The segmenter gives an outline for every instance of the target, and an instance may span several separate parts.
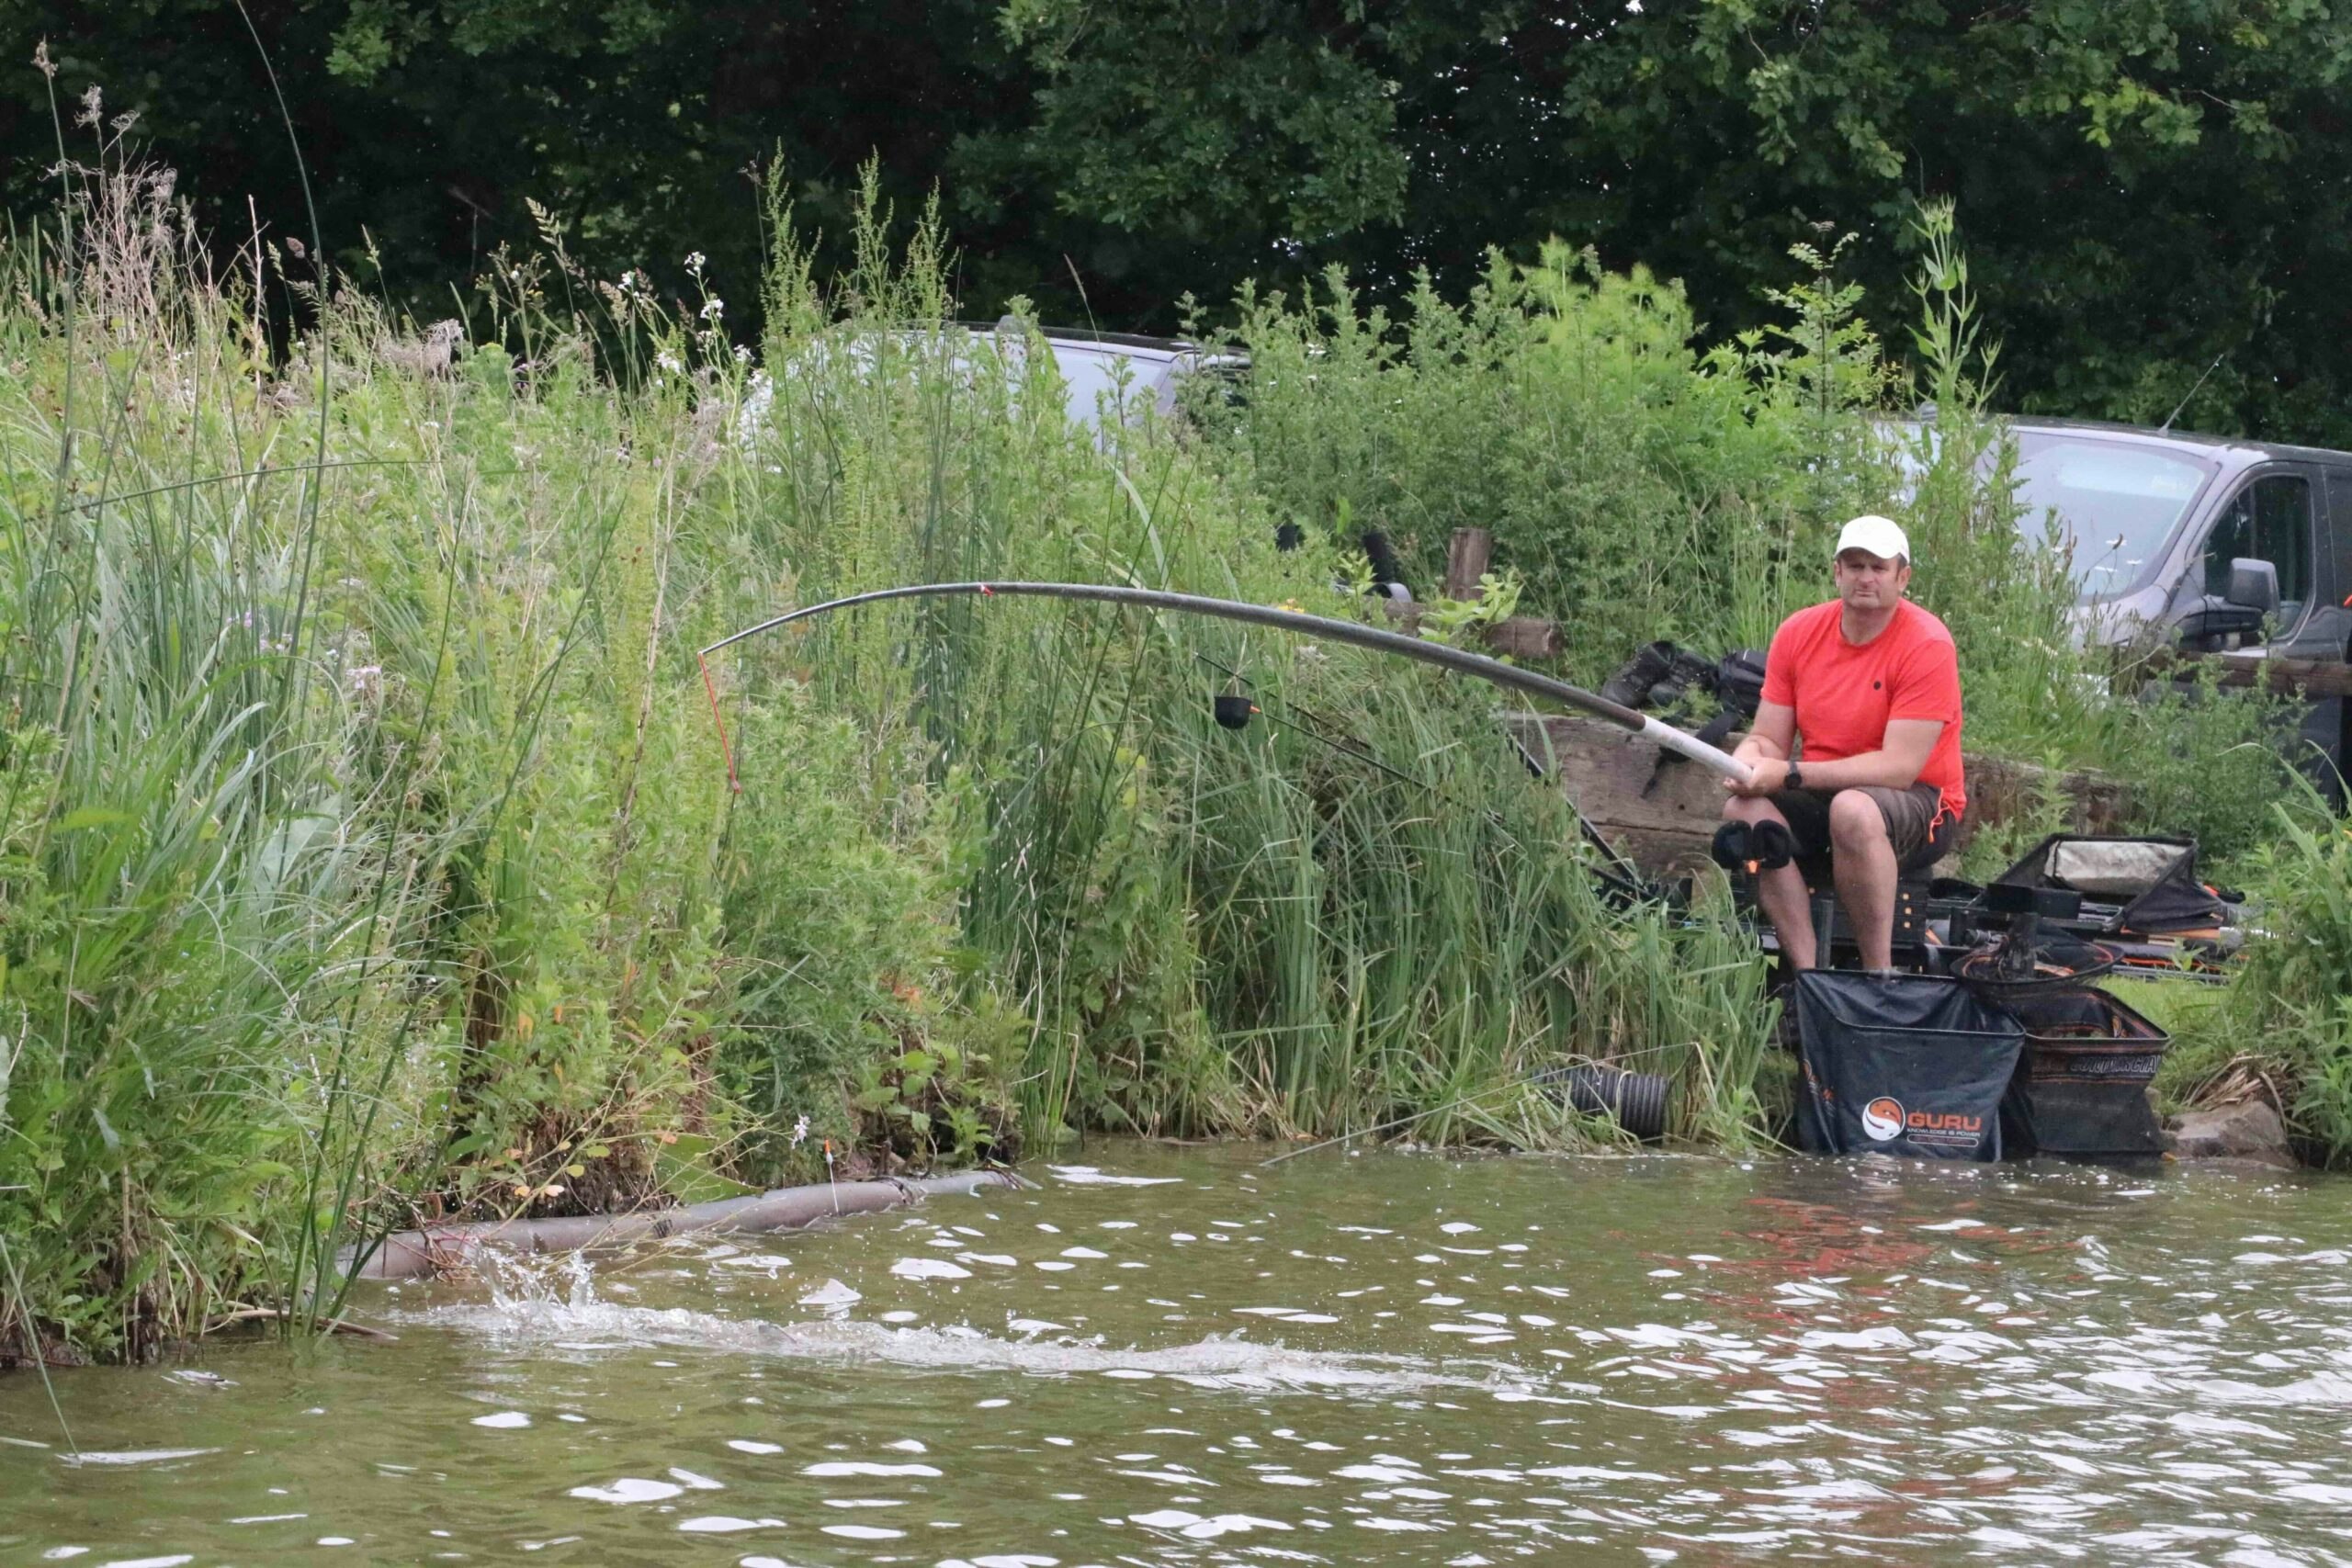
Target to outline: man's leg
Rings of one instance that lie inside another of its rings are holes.
[[[1801,971],[1815,966],[1816,948],[1810,898],[1802,874],[1793,863],[1758,873],[1756,898],[1775,930],[1781,950],[1792,969]],[[1769,820],[1788,827],[1786,818],[1767,799],[1753,797],[1735,797],[1725,803],[1724,819],[1752,823]]]
[[[1892,934],[1898,866],[1884,814],[1877,802],[1859,789],[1845,789],[1833,797],[1828,807],[1834,878],[1839,900],[1855,932],[1864,968],[1882,970],[1892,968]]]

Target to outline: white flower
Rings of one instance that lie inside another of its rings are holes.
[[[771,412],[775,391],[773,380],[764,369],[752,372],[744,399],[739,410],[736,423],[736,438],[738,446],[747,450],[753,446],[765,426]]]
[[[698,274],[703,269],[706,260],[704,254],[698,251],[688,253],[683,264],[692,272]]]
[[[749,364],[752,358],[752,355],[748,346],[743,344],[735,344],[732,350],[733,355],[738,364]]]
[[[808,1117],[804,1113],[797,1117],[791,1137],[791,1145],[796,1147],[805,1141],[808,1134],[810,1125]]]
[[[703,320],[709,321],[717,321],[724,316],[724,303],[721,298],[714,296],[706,299],[700,310],[700,315]]]
[[[655,362],[658,368],[674,374],[682,373],[684,367],[681,360],[667,350],[657,352]]]

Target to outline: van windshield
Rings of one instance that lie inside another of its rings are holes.
[[[2049,528],[2058,547],[2070,551],[2073,575],[2084,601],[2104,600],[2134,589],[2153,567],[2167,537],[2215,469],[2215,466],[2175,453],[2087,436],[2018,430],[2018,494],[2025,509],[2020,523],[2030,537],[2040,539]]]

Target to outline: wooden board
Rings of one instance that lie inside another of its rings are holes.
[[[2121,672],[2128,678],[2132,673],[2188,675],[2197,666],[2217,666],[2219,683],[2225,687],[2252,687],[2259,683],[2277,693],[2299,693],[2312,698],[2352,695],[2352,664],[2270,657],[2243,652],[2198,654],[2162,649],[2138,657]]]

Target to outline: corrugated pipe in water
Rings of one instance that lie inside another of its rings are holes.
[[[1532,1080],[1555,1100],[1583,1114],[1610,1116],[1623,1131],[1646,1143],[1664,1137],[1668,1121],[1670,1086],[1667,1076],[1592,1066],[1561,1066],[1540,1071]]]

